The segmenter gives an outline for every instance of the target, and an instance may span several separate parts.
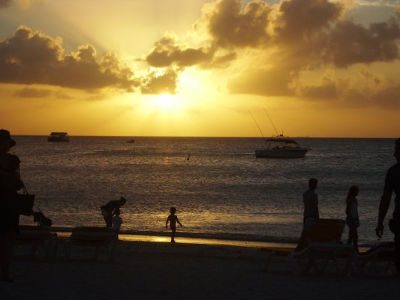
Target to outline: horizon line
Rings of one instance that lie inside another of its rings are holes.
[[[246,139],[263,139],[272,137],[276,137],[276,135],[266,136],[262,137],[256,136],[182,136],[176,136],[170,135],[172,136],[167,135],[163,136],[151,135],[84,135],[86,134],[80,135],[73,135],[67,134],[71,137],[104,137],[137,138],[204,138],[227,139],[231,138],[233,139],[237,138]],[[395,139],[400,137],[400,133],[399,136],[389,136],[385,137],[379,136],[381,137],[373,136],[372,137],[366,136],[285,136],[285,137],[305,139]],[[49,135],[43,134],[12,134],[12,136],[19,137],[46,137]]]

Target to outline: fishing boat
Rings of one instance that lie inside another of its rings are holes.
[[[51,132],[49,136],[48,137],[48,142],[69,142],[69,137],[67,133],[68,132]]]
[[[266,144],[266,148],[255,150],[255,156],[258,158],[304,158],[306,154],[309,149],[301,146],[293,139],[281,135],[275,137],[269,138],[265,140]]]

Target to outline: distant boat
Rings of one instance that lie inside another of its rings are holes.
[[[133,139],[131,139],[126,142],[128,143],[135,143],[135,140]]]
[[[65,132],[51,132],[51,133],[48,137],[48,142],[69,142],[69,137],[67,133]]]
[[[266,147],[263,149],[255,150],[255,156],[258,158],[304,158],[306,154],[309,149],[301,146],[294,140],[283,136],[282,134],[278,136],[266,139]]]

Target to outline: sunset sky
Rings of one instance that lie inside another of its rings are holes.
[[[47,134],[51,131],[67,131],[72,135],[184,136],[261,136],[254,121],[258,122],[265,136],[275,135],[266,112],[270,115],[279,131],[291,136],[330,137],[400,137],[400,0],[329,1],[325,0],[280,0],[256,1],[222,0],[217,1],[183,0],[0,0],[0,127],[9,129],[13,134]]]

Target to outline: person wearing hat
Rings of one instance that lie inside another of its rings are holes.
[[[9,272],[13,253],[13,247],[18,229],[19,217],[15,203],[16,203],[17,191],[23,187],[23,184],[19,175],[19,159],[16,155],[8,154],[9,150],[16,145],[16,142],[12,139],[8,130],[0,129],[0,263],[1,281],[13,282]]]
[[[386,215],[389,208],[393,192],[395,193],[395,203],[394,207],[393,216],[389,223],[389,229],[394,233],[395,247],[395,262],[397,270],[400,274],[400,137],[395,142],[395,148],[394,155],[397,161],[398,162],[389,169],[386,174],[385,183],[382,197],[380,203],[378,220],[376,229],[376,233],[379,238],[381,238],[383,234],[384,227],[383,223]]]

